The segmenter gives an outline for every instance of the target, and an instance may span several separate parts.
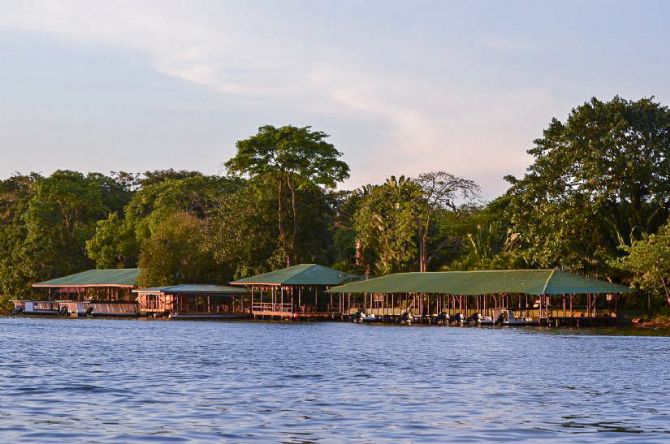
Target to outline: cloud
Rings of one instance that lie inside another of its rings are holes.
[[[526,127],[519,128],[518,119],[528,117],[531,122],[537,121],[536,107],[552,106],[551,96],[531,90],[510,97],[479,90],[467,82],[445,85],[437,72],[415,75],[390,58],[385,66],[375,65],[345,44],[324,43],[308,24],[291,22],[292,18],[260,8],[246,7],[233,3],[149,2],[26,1],[6,6],[0,17],[0,28],[47,34],[79,44],[102,45],[142,53],[158,73],[210,88],[220,94],[244,99],[275,110],[275,115],[287,116],[319,114],[322,120],[332,115],[341,121],[365,125],[368,129],[361,139],[354,140],[344,133],[338,136],[350,150],[345,153],[353,165],[350,187],[381,180],[391,174],[415,175],[424,171],[441,169],[485,181],[491,186],[500,188],[500,177],[507,172],[518,173],[528,162],[524,150],[528,141]],[[440,60],[434,67],[426,57],[426,66],[446,75],[463,69],[457,60]],[[483,44],[514,51],[516,44],[484,36]],[[346,132],[348,126],[342,125],[339,131]]]

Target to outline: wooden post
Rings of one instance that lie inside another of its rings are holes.
[[[566,315],[566,299],[565,294],[562,295],[563,312],[563,316],[565,319]]]
[[[573,305],[573,301],[574,295],[572,294],[571,293],[569,302],[570,306],[571,318],[574,317]]]

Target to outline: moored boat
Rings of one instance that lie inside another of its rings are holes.
[[[21,300],[13,300],[14,308],[12,312],[13,315],[32,315],[55,316],[62,314],[58,301],[43,301]]]
[[[503,309],[497,317],[495,323],[495,324],[507,326],[520,326],[539,325],[539,320],[535,320],[531,317],[516,317],[513,310],[509,309]]]

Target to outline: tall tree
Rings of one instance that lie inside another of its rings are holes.
[[[28,208],[29,202],[32,195],[35,181],[40,179],[38,175],[33,174],[29,176],[16,175],[4,180],[0,180],[0,311],[9,299],[26,295],[29,291],[31,282],[35,274],[34,266],[27,260],[25,244],[28,233],[23,217]]]
[[[646,233],[654,233],[667,218],[670,208],[670,110],[651,99],[629,101],[616,97],[607,103],[594,98],[573,110],[564,123],[555,118],[529,151],[535,160],[522,179],[507,177],[512,186],[508,192],[510,199],[510,218],[515,231],[522,236],[525,257],[529,263],[545,267],[559,266],[604,275],[609,272],[611,259],[620,255],[619,245],[628,245]]]
[[[382,185],[373,188],[363,200],[354,217],[354,224],[358,240],[361,246],[362,254],[361,260],[365,265],[365,270],[368,275],[374,271],[383,274],[412,270],[417,258],[417,236],[425,222],[426,212],[426,204],[420,185],[403,176],[398,177],[392,176]]]
[[[443,211],[456,211],[459,203],[467,203],[479,195],[480,188],[474,181],[458,177],[444,171],[436,171],[420,174],[414,181],[422,188],[426,211],[423,220],[423,225],[420,230],[419,257],[419,271],[424,272],[428,271],[428,265],[430,260],[429,247],[429,239],[431,226],[434,222],[434,214]]]
[[[283,126],[278,128],[269,125],[260,127],[257,134],[236,144],[237,154],[225,164],[230,172],[247,176],[253,180],[262,179],[272,183],[276,193],[276,220],[278,231],[278,254],[285,257],[286,266],[292,264],[296,257],[296,244],[298,237],[300,215],[299,210],[301,206],[298,201],[298,191],[311,186],[323,187],[327,189],[335,187],[337,183],[349,177],[349,166],[339,159],[342,154],[331,144],[326,141],[329,135],[319,131],[312,131],[310,127]]]
[[[86,254],[85,243],[93,235],[97,221],[107,217],[111,211],[120,209],[124,203],[125,197],[116,195],[117,191],[125,196],[125,190],[115,186],[112,179],[96,174],[85,175],[72,171],[56,171],[51,176],[37,180],[34,185],[33,192],[23,217],[27,232],[24,248],[32,263],[36,278],[48,278],[80,271],[93,266]]]

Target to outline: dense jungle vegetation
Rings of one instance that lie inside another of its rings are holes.
[[[505,194],[489,202],[481,202],[477,182],[442,171],[430,171],[415,177],[391,176],[383,183],[346,191],[337,185],[349,177],[349,166],[341,160],[341,152],[328,141],[328,135],[308,127],[261,127],[255,135],[236,143],[236,155],[225,163],[227,174],[212,177],[195,171],[163,170],[140,173],[114,172],[107,174],[57,171],[50,175],[18,174],[0,181],[0,298],[5,300],[28,295],[34,282],[93,268],[141,267],[141,285],[166,285],[180,283],[223,283],[232,279],[301,262],[314,262],[361,274],[378,275],[403,271],[420,271],[517,268],[558,268],[635,285],[661,305],[670,303],[670,109],[649,98],[633,101],[616,97],[607,102],[593,99],[573,109],[565,121],[553,119],[528,151],[534,159],[523,177],[505,177],[510,186]]]

